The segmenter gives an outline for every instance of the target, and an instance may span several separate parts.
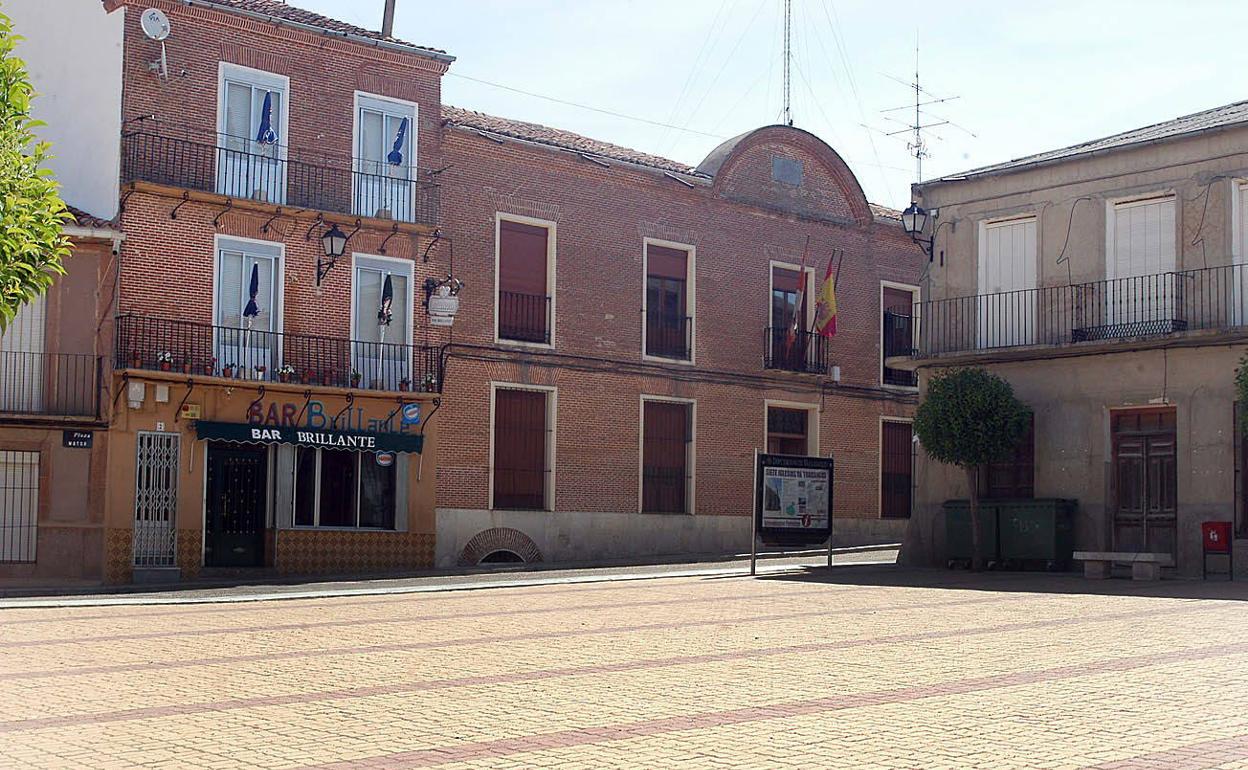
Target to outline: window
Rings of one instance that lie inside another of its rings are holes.
[[[1107,220],[1107,255],[1105,296],[1094,311],[1103,314],[1105,326],[1118,327],[1099,336],[1124,336],[1131,334],[1167,333],[1175,330],[1179,286],[1157,274],[1174,272],[1176,265],[1176,212],[1174,195],[1159,198],[1111,203]]]
[[[812,409],[783,407],[767,405],[767,435],[766,452],[771,454],[810,455],[818,454],[816,441],[812,440],[812,411],[817,420],[817,411]]]
[[[285,168],[288,79],[282,76],[222,62],[220,73],[220,97],[218,125],[217,193],[232,197],[255,199],[278,204],[285,203],[286,191]]]
[[[1010,457],[998,462],[988,464],[980,475],[980,496],[985,499],[1005,499],[1014,498],[1029,499],[1034,497],[1034,414],[1023,438]]]
[[[278,358],[281,311],[281,244],[220,238],[216,241],[218,250],[215,307],[215,354],[219,367],[233,366],[240,376],[263,378],[263,371],[273,371]]]
[[[36,558],[37,526],[39,495],[39,453],[27,451],[0,451],[0,562],[34,562]]]
[[[917,293],[917,288],[884,284],[882,288],[882,357],[886,360],[891,357],[908,357],[912,353],[915,343],[913,308]],[[916,372],[890,368],[882,364],[882,382],[887,385],[906,387],[917,387],[917,376]]]
[[[44,382],[46,295],[40,294],[20,307],[13,321],[0,334],[0,379],[6,383],[0,390],[0,412],[38,413],[44,410]]]
[[[499,340],[545,345],[551,344],[553,321],[553,299],[549,289],[553,274],[553,223],[540,223],[535,220],[502,219],[498,219],[496,331]]]
[[[1032,344],[1036,341],[1035,334],[1037,270],[1036,247],[1037,220],[1033,217],[981,223],[979,234],[978,298],[977,319],[979,348],[991,348]]]
[[[693,327],[691,285],[691,251],[647,242],[645,247],[646,276],[644,353],[648,356],[679,360],[692,360]]]
[[[492,462],[492,507],[499,509],[544,510],[551,507],[551,470],[554,391],[498,387],[494,390]]]
[[[913,455],[912,424],[907,421],[884,420],[881,425],[881,518],[910,518],[912,501],[912,477]]]
[[[357,215],[415,221],[414,191],[416,156],[417,107],[413,104],[357,93],[356,140],[356,153],[353,212]]]
[[[362,387],[397,390],[404,379],[410,384],[410,371],[412,308],[412,265],[410,261],[356,255],[354,259],[352,347],[352,368],[361,374]],[[387,311],[388,318],[382,313],[383,297],[387,296],[387,280],[389,284]]]
[[[771,263],[769,323],[766,334],[767,353],[765,363],[766,368],[803,372],[825,372],[827,365],[826,347],[824,340],[811,332],[813,306],[810,294],[813,270],[808,267],[804,272],[795,266],[787,266]]]
[[[382,466],[377,461],[378,453],[297,446],[295,450],[295,525],[301,527],[331,527],[381,529],[395,529],[396,513],[397,462]]]
[[[694,407],[691,402],[642,399],[642,446],[641,511],[656,513],[692,513],[692,464]]]

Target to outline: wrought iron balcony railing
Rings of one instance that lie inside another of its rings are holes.
[[[549,296],[506,291],[500,291],[498,302],[498,339],[544,344],[550,344],[550,310],[551,300]]]
[[[438,392],[442,386],[439,350],[433,347],[276,332],[195,323],[133,315],[121,315],[116,324],[116,368],[169,371],[195,375],[337,387],[398,391]]]
[[[103,361],[95,355],[55,353],[0,351],[0,421],[5,417],[37,415],[41,416],[98,418],[100,414],[100,390]]]
[[[1248,325],[1248,265],[1231,265],[993,294],[924,301],[916,306],[919,318],[918,344],[913,356],[922,358],[936,355],[1013,347],[1050,346],[1097,340],[1109,340],[1153,336],[1195,330],[1231,329]]]
[[[335,213],[392,219],[401,222],[436,225],[439,213],[439,187],[414,167],[348,157],[338,157],[294,150],[281,145],[261,145],[246,138],[210,133],[180,132],[163,124],[151,124],[122,136],[122,182],[143,181],[262,202]]]
[[[685,316],[676,316],[648,310],[646,317],[646,328],[645,353],[649,356],[667,358],[678,360],[689,360],[692,349],[693,318]]]
[[[764,368],[769,369],[818,374],[827,374],[830,364],[830,349],[828,338],[812,332],[794,332],[788,327],[766,327],[764,337]]]

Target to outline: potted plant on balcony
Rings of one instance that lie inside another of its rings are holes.
[[[424,375],[422,383],[424,392],[434,392],[436,389],[436,377],[431,373]]]
[[[228,379],[233,378],[235,366],[233,363],[227,363],[222,365],[221,370],[221,376]]]
[[[410,390],[411,382],[410,378],[404,377],[398,382],[400,392],[406,392]]]
[[[358,388],[362,379],[362,374],[358,371],[352,367],[350,375],[351,388]]]
[[[214,357],[210,359],[205,359],[205,362],[203,366],[203,372],[205,375],[212,376],[216,373],[218,359]]]
[[[188,375],[192,373],[192,363],[190,357],[185,357],[183,360],[182,369],[183,373],[188,374]]]
[[[163,351],[157,354],[157,360],[161,371],[170,371],[171,369],[174,358],[172,353],[168,351]]]
[[[261,380],[265,380],[265,375],[267,368],[263,365],[257,365],[253,367],[255,379]]]
[[[142,357],[139,352],[136,350],[131,352],[130,364],[132,369],[142,369]]]
[[[289,364],[283,364],[277,371],[279,381],[283,383],[289,383],[295,373],[295,368]]]

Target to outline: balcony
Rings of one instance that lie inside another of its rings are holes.
[[[118,316],[116,328],[116,367],[255,381],[294,383],[318,386],[393,391],[439,392],[441,385],[441,368],[438,348],[236,328],[132,315]]]
[[[811,332],[794,332],[788,327],[766,327],[764,338],[764,368],[768,369],[815,374],[825,374],[829,371],[830,361],[828,338]]]
[[[1025,348],[1165,335],[1196,330],[1227,330],[1248,325],[1248,265],[1223,266],[1020,291],[925,301],[920,306],[920,330],[914,358],[1012,348]]]
[[[0,422],[7,418],[37,416],[99,419],[100,414],[100,381],[102,369],[102,359],[90,354],[78,354],[0,351],[0,382],[5,384],[0,390]]]
[[[439,210],[439,187],[414,167],[390,165],[362,159],[298,152],[283,146],[262,146],[243,138],[169,127],[164,124],[148,124],[141,130],[122,135],[122,183],[145,182],[281,206],[430,226],[437,225]]]
[[[886,310],[883,314],[883,325],[882,334],[884,359],[900,356],[911,356],[914,350],[913,319],[912,315]],[[883,384],[904,387],[917,387],[916,372],[890,368],[886,366],[883,370]]]
[[[524,342],[536,344],[550,344],[550,312],[551,300],[550,296],[507,291],[500,291],[498,297],[498,336],[500,340]]]
[[[675,316],[648,310],[646,317],[646,329],[645,352],[647,356],[679,360],[691,360],[693,319],[686,316]]]

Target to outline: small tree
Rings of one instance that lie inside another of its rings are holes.
[[[1239,412],[1239,429],[1242,435],[1248,436],[1248,352],[1240,358],[1235,374],[1234,380]]]
[[[1008,457],[1027,432],[1030,410],[1016,398],[1008,382],[981,369],[959,369],[935,376],[929,381],[925,397],[915,415],[914,428],[927,454],[940,462],[961,467],[965,471],[969,489],[972,542],[972,565],[975,570],[983,569],[982,533],[979,518],[978,478],[983,467],[989,463]]]
[[[62,228],[69,215],[48,169],[40,167],[48,157],[49,144],[36,140],[33,129],[41,124],[29,116],[33,90],[23,61],[12,54],[19,37],[13,35],[11,21],[0,12],[0,333],[10,323],[21,306],[47,290],[55,276],[63,273],[62,260],[69,254],[69,241]]]

